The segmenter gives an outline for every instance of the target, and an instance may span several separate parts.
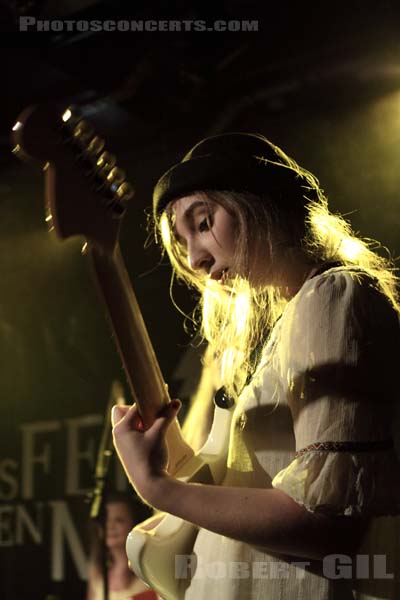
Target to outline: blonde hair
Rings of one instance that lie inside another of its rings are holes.
[[[331,213],[328,208],[328,201],[314,175],[302,168],[279,148],[271,144],[277,156],[276,168],[288,168],[288,175],[298,180],[298,193],[302,195],[302,203],[298,198],[292,202],[277,203],[267,194],[259,197],[246,192],[210,191],[192,192],[208,203],[214,202],[221,205],[235,217],[237,225],[237,250],[233,258],[234,272],[241,272],[248,265],[250,240],[264,243],[269,260],[273,262],[276,250],[271,237],[273,231],[283,231],[289,241],[285,248],[279,247],[279,253],[300,248],[312,265],[333,262],[362,269],[375,281],[377,286],[389,299],[396,310],[400,311],[397,289],[398,280],[392,261],[379,255],[374,251],[380,246],[376,242],[358,237],[353,231],[350,224],[340,215]],[[283,296],[279,288],[271,285],[260,290],[250,286],[248,281],[237,276],[223,286],[207,277],[204,273],[192,271],[189,267],[185,248],[176,239],[174,231],[174,214],[171,201],[156,225],[156,235],[160,235],[176,276],[200,292],[200,300],[192,319],[200,326],[200,332],[210,345],[212,360],[219,360],[222,380],[227,392],[234,397],[238,395],[255,369],[262,348],[276,319],[280,316],[287,301]]]

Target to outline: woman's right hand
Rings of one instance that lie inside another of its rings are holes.
[[[154,499],[150,497],[156,487],[154,483],[161,478],[167,477],[168,452],[165,437],[168,428],[177,415],[181,405],[180,400],[175,400],[163,407],[153,424],[149,428],[145,429],[136,405],[128,406],[115,405],[112,410],[112,420],[114,444],[122,464],[129,479],[138,494],[150,504],[154,504]]]

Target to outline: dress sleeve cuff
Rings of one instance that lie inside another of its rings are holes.
[[[298,452],[295,459],[275,476],[272,482],[273,487],[281,490],[312,512],[321,512],[332,515],[363,516],[393,515],[400,514],[400,463],[393,448],[387,450],[355,451],[329,451],[321,449],[307,450]]]

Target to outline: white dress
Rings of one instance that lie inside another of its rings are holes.
[[[394,559],[400,560],[400,517],[388,515],[400,515],[400,464],[391,443],[395,409],[398,398],[397,372],[400,368],[400,332],[397,314],[369,276],[355,269],[337,267],[307,281],[286,307],[282,316],[275,326],[252,381],[244,390],[235,409],[230,438],[227,475],[222,485],[280,489],[311,511],[322,511],[328,514],[372,516],[357,563],[347,556],[329,557],[322,561],[306,561],[306,565],[293,564],[293,559],[269,554],[262,549],[204,530],[199,531],[194,548],[198,567],[186,591],[185,600],[344,600],[382,598],[393,600],[400,598],[400,570]],[[375,573],[366,570],[367,555],[384,555],[375,561]]]

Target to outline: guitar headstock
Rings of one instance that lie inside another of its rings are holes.
[[[107,252],[112,253],[117,245],[121,220],[125,212],[128,200],[134,195],[133,189],[126,179],[125,173],[117,166],[115,156],[106,150],[104,140],[97,135],[89,123],[71,106],[62,112],[43,105],[27,108],[22,112],[13,128],[14,153],[23,158],[31,158],[40,162],[46,174],[46,220],[50,229],[55,229],[59,237],[66,238],[75,235],[81,235]]]

